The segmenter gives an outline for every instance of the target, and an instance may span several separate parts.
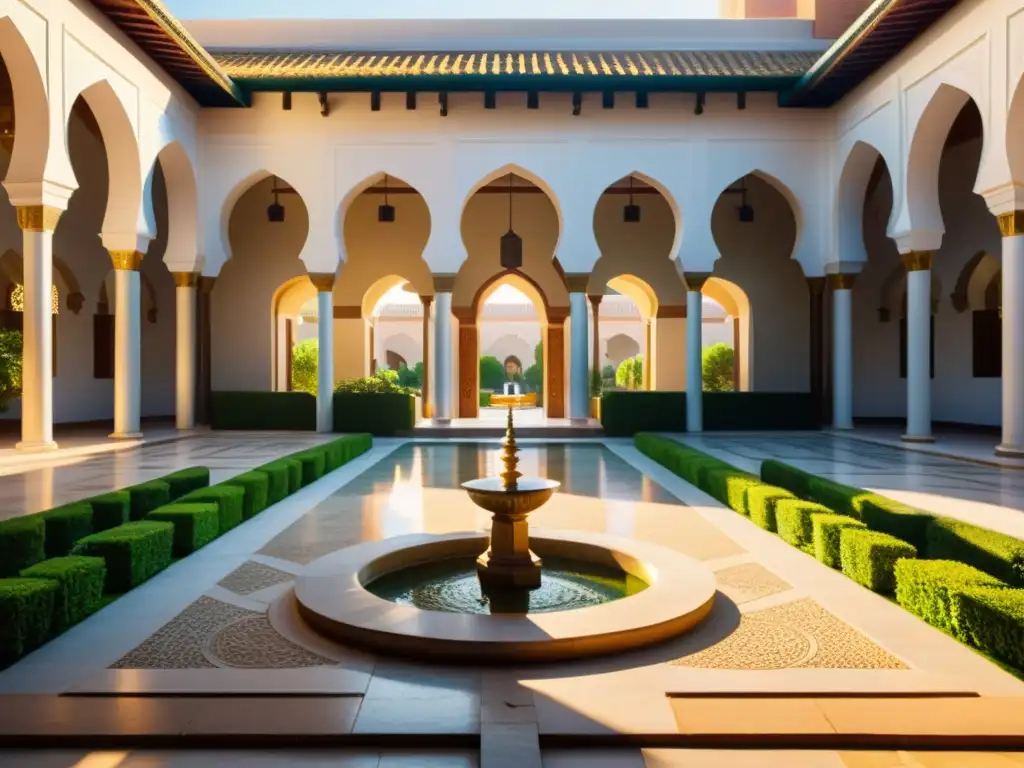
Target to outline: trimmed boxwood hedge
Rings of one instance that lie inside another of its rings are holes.
[[[416,419],[415,396],[401,393],[369,393],[335,392],[333,396],[333,431],[340,433],[369,433],[376,436],[393,436],[397,434],[410,431],[414,428]]]
[[[787,489],[797,496],[811,501],[810,485],[815,476],[779,461],[769,459],[762,462],[760,473],[762,481],[770,485]]]
[[[211,428],[215,430],[293,430],[316,431],[316,397],[310,393],[298,391],[292,392],[213,391],[210,397],[210,410]]]
[[[238,526],[243,520],[245,489],[238,486],[229,484],[219,484],[210,487],[197,490],[179,499],[174,503],[195,504],[213,504],[218,511],[218,531],[216,535],[221,535]]]
[[[57,587],[56,581],[48,579],[20,578],[0,578],[0,665],[11,663],[42,644],[49,636]]]
[[[45,559],[45,526],[43,518],[38,515],[29,515],[0,521],[0,576],[16,576],[21,570]]]
[[[817,430],[820,426],[814,395],[808,393],[762,392],[703,392],[702,396],[703,428],[708,431],[741,430]]]
[[[994,576],[1011,585],[1024,586],[1024,542],[1011,536],[948,518],[938,518],[930,521],[926,528],[926,548],[929,558],[953,560],[969,564]]]
[[[22,571],[22,578],[43,579],[52,581],[58,586],[54,596],[51,629],[52,634],[59,634],[98,610],[101,605],[106,571],[105,560],[97,557],[66,556],[46,560]]]
[[[242,514],[243,520],[247,520],[263,511],[268,504],[269,474],[262,471],[251,471],[233,477],[220,484],[224,486],[235,486],[243,489],[243,499]],[[287,472],[282,467],[282,477]]]
[[[297,492],[303,487],[303,478],[302,465],[300,461],[290,457],[279,460],[287,467],[288,473],[288,482],[289,494]]]
[[[184,557],[214,540],[220,533],[221,522],[217,504],[212,502],[202,503],[191,503],[177,502],[157,509],[149,514],[148,520],[164,522],[173,524],[173,555],[179,557]]]
[[[665,391],[625,392],[616,391],[603,393],[601,399],[601,424],[607,436],[632,436],[640,431],[686,432],[686,393]]]
[[[813,525],[812,516],[816,514],[832,514],[831,510],[819,504],[799,499],[780,499],[776,504],[776,511],[777,531],[780,537],[788,543],[801,549],[813,555]]]
[[[776,506],[779,500],[796,498],[791,492],[783,488],[763,484],[756,486],[749,487],[746,492],[746,504],[751,520],[760,527],[771,532],[776,532],[777,528],[776,511]]]
[[[93,509],[88,502],[77,502],[43,512],[39,516],[44,520],[45,536],[45,554],[48,559],[67,555],[76,542],[93,532]]]
[[[872,530],[882,531],[912,544],[921,552],[927,552],[926,533],[929,525],[935,517],[931,514],[888,498],[874,494],[869,494],[860,500],[861,518]]]
[[[972,587],[953,593],[951,597],[952,620],[959,639],[1019,669],[1024,671],[1024,589],[1006,589],[995,587]]]
[[[133,522],[89,536],[79,541],[72,551],[73,555],[102,557],[106,561],[107,573],[105,592],[115,594],[124,593],[147,580],[170,564],[172,556],[174,527],[171,523],[148,520]]]
[[[895,564],[896,599],[901,606],[933,625],[957,636],[952,609],[952,594],[974,587],[1006,587],[1004,583],[994,577],[968,565],[951,561],[902,559]]]
[[[277,503],[287,497],[291,491],[289,481],[289,466],[282,461],[274,461],[257,468],[254,472],[263,474],[267,478],[268,486],[267,502],[269,506]]]
[[[210,483],[210,471],[207,467],[198,466],[182,469],[159,478],[168,484],[170,492],[170,500],[173,501],[193,491],[208,487]]]
[[[315,448],[293,454],[289,457],[300,462],[302,469],[301,483],[303,487],[307,485],[311,484],[322,477],[326,469],[326,448]]]
[[[847,515],[822,513],[812,515],[812,532],[813,548],[816,559],[833,569],[839,569],[841,565],[841,534],[845,529],[854,528],[864,529],[867,527],[861,521]]]
[[[153,480],[132,486],[126,489],[130,498],[130,520],[135,521],[142,520],[152,511],[171,502],[170,485],[162,480]]]
[[[840,558],[842,571],[846,576],[877,593],[890,595],[895,589],[895,580],[894,569],[897,562],[905,558],[916,558],[918,553],[915,546],[887,534],[863,528],[848,527],[841,530],[840,537]]]
[[[125,489],[93,497],[85,500],[93,508],[93,531],[98,532],[119,526],[128,522],[131,504],[130,494]]]

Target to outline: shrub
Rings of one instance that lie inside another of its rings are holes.
[[[840,558],[842,571],[846,576],[877,593],[890,595],[895,589],[894,567],[899,560],[916,558],[918,553],[914,546],[887,534],[862,528],[846,527],[840,531]]]
[[[761,479],[767,484],[787,489],[797,496],[804,499],[811,499],[810,482],[816,476],[775,460],[765,460],[761,466]]]
[[[1019,669],[1024,671],[1024,589],[1008,589],[989,587],[974,587],[953,593],[951,605],[953,623],[959,639]]]
[[[632,436],[639,432],[659,431],[668,432],[686,432],[686,392],[650,391],[633,392],[607,391],[602,394],[601,403],[601,422],[607,436]]]
[[[7,411],[11,403],[21,397],[23,350],[23,340],[21,331],[14,329],[0,329],[0,412]]]
[[[808,491],[810,499],[827,507],[840,514],[860,518],[861,514],[860,509],[861,501],[870,494],[862,489],[849,486],[816,476],[810,475],[808,485]]]
[[[158,479],[168,483],[171,502],[193,491],[210,486],[210,472],[208,468],[199,466],[182,469]]]
[[[268,503],[269,475],[263,471],[252,471],[237,475],[221,484],[223,486],[235,486],[243,489],[243,497],[242,516],[243,520],[248,520],[265,509]]]
[[[291,390],[307,392],[315,396],[317,393],[319,356],[318,351],[318,339],[312,338],[301,341],[294,345],[292,352],[291,379]]]
[[[501,389],[506,378],[506,372],[504,366],[496,357],[486,355],[479,358],[479,380],[481,388],[492,390],[497,390]]]
[[[789,499],[794,500],[795,496],[788,490],[774,486],[764,484],[749,487],[746,492],[746,504],[751,520],[760,527],[771,532],[776,532],[777,528],[776,513],[776,505],[781,500]]]
[[[928,522],[926,529],[926,551],[928,558],[954,560],[971,565],[1009,584],[1024,586],[1024,541],[1011,536],[947,518],[937,518]]]
[[[87,502],[76,502],[41,513],[45,529],[45,553],[47,558],[54,558],[66,555],[77,541],[93,532],[93,509]]]
[[[934,518],[930,514],[888,498],[874,494],[868,494],[859,500],[862,520],[873,530],[882,531],[912,544],[920,552],[926,552],[926,533],[928,525]]]
[[[620,363],[615,372],[615,384],[622,388],[630,390],[640,390],[643,385],[644,373],[643,375],[644,361],[644,357],[641,353],[635,356],[624,360]]]
[[[900,605],[934,626],[956,635],[956,627],[953,620],[952,607],[952,595],[973,587],[1004,587],[1003,583],[994,577],[970,566],[952,561],[901,559],[895,564],[896,598]]]
[[[709,431],[738,430],[812,430],[820,427],[814,400],[810,393],[760,392],[704,392],[702,398],[704,430]]]
[[[150,513],[147,520],[164,522],[173,524],[173,554],[181,558],[206,545],[219,536],[221,523],[217,504],[212,502],[204,503],[195,503],[180,501],[160,508]]]
[[[234,485],[219,484],[195,491],[178,500],[178,503],[191,504],[214,504],[218,512],[218,531],[216,535],[223,534],[240,524],[243,520],[245,489]]]
[[[741,514],[747,514],[745,498],[745,492],[749,487],[760,484],[760,480],[755,476],[741,471],[727,464],[722,463],[717,464],[706,463],[701,466],[697,473],[697,477],[700,482],[700,487],[716,499]]]
[[[106,561],[107,573],[104,591],[115,594],[123,593],[144,582],[169,565],[171,560],[174,534],[174,525],[166,522],[148,520],[128,523],[113,529],[93,534],[79,541],[72,551],[73,555],[102,557]]]
[[[41,645],[49,635],[57,586],[54,581],[46,579],[0,578],[0,665],[12,662]]]
[[[799,499],[781,499],[776,502],[776,513],[777,533],[788,543],[808,552],[812,552],[813,538],[813,530],[812,515],[819,514],[832,514],[831,510],[821,505]]]
[[[373,376],[344,380],[336,383],[334,391],[338,393],[355,394],[398,394],[409,395],[413,393],[398,383],[398,376],[396,372],[382,368]]]
[[[289,494],[297,492],[303,487],[303,475],[301,462],[291,457],[278,460],[287,467],[288,475],[288,484]]]
[[[326,466],[326,454],[321,448],[314,448],[308,450],[293,454],[289,458],[299,461],[301,465],[301,482],[303,487],[312,483],[319,479],[323,476]]]
[[[0,521],[0,576],[16,576],[21,570],[45,559],[45,525],[43,517],[39,515],[28,515]]]
[[[370,433],[381,436],[391,436],[414,429],[416,419],[416,406],[414,396],[402,391],[396,386],[395,390],[376,393],[336,391],[333,397],[333,431],[340,433]]]
[[[812,515],[812,537],[815,558],[831,568],[837,569],[841,568],[841,534],[844,529],[851,528],[866,528],[863,523],[855,518],[846,515],[821,513]]]
[[[54,596],[51,628],[52,634],[59,634],[98,610],[102,600],[106,569],[105,560],[95,557],[81,557],[70,556],[49,559],[20,572],[23,578],[52,580],[57,586]]]
[[[479,407],[490,407],[491,401],[492,393],[488,392],[479,392]]]
[[[125,491],[116,491],[87,499],[86,501],[93,509],[93,531],[98,532],[123,525],[128,522],[131,502],[129,493]]]
[[[316,397],[306,392],[236,392],[212,392],[210,402],[211,428],[215,430],[295,430],[314,431],[316,427]]]
[[[275,504],[287,497],[290,493],[289,466],[282,461],[268,463],[253,471],[266,475],[268,481],[267,502],[268,506]]]
[[[130,498],[130,520],[135,521],[144,519],[150,512],[170,502],[170,485],[162,480],[154,480],[126,488]]]
[[[702,354],[702,389],[706,392],[722,392],[734,390],[734,350],[730,345],[724,342],[719,342],[703,349]]]

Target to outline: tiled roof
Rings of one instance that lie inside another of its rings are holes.
[[[658,90],[684,90],[692,80],[741,79],[754,90],[761,79],[765,90],[792,84],[812,66],[820,54],[812,52],[710,51],[621,52],[513,52],[218,52],[213,55],[224,72],[243,86],[255,90],[274,90],[287,87],[293,90],[401,90],[432,87],[451,89],[574,88],[605,88],[628,87]]]

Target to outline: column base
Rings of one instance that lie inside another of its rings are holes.
[[[439,426],[449,426],[451,422],[451,417],[438,417],[436,416],[432,418],[433,424]]]
[[[936,437],[929,435],[923,435],[925,436],[904,434],[900,437],[901,441],[909,443],[927,444],[936,442]]]
[[[115,432],[108,435],[108,438],[120,440],[129,439],[138,439],[143,437],[143,432],[125,432],[123,433]]]
[[[999,444],[994,450],[994,455],[1002,457],[1024,459],[1024,445]]]
[[[41,453],[53,451],[58,449],[58,443],[52,441],[26,441],[18,442],[15,447],[17,450],[26,453]]]
[[[570,417],[570,426],[589,426],[591,421],[590,417]]]
[[[852,431],[855,427],[851,424],[834,424],[830,426],[833,430]]]

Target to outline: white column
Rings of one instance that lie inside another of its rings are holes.
[[[930,442],[934,439],[931,433],[931,377],[930,373],[931,295],[931,272],[932,252],[921,251],[903,254],[902,258],[907,270],[907,423],[904,440],[910,442]]]
[[[995,451],[1000,456],[1024,457],[1024,211],[1015,211],[998,216],[1002,236],[1002,304],[1001,308],[1002,336],[1002,441]]]
[[[110,251],[115,271],[115,349],[114,372],[114,431],[109,437],[121,439],[141,437],[141,289],[139,269],[143,255],[140,251]]]
[[[833,427],[837,429],[853,429],[852,404],[853,374],[852,343],[852,290],[855,274],[832,274],[827,277],[832,290],[833,320]]]
[[[335,277],[333,273],[310,274],[310,278],[317,290],[317,323],[318,345],[317,390],[317,431],[321,433],[329,433],[333,431],[334,352],[334,333],[333,285]]]
[[[570,297],[570,324],[571,328],[570,349],[570,391],[569,414],[572,422],[585,423],[589,421],[589,391],[588,358],[589,329],[588,314],[589,310],[587,294],[583,292],[571,292]]]
[[[196,310],[197,274],[189,272],[175,272],[176,296],[176,427],[180,430],[189,430],[195,427],[196,364],[197,360],[196,343]]]
[[[450,291],[435,292],[434,333],[434,422],[441,424],[451,423],[452,415],[452,369],[453,363],[451,309],[452,295]],[[435,291],[438,286],[435,279]]]
[[[53,439],[53,400],[52,273],[52,242],[53,234],[62,211],[54,207],[38,205],[17,207],[17,221],[23,232],[23,281],[24,290],[21,412],[22,416],[22,438],[16,447],[25,452],[55,450],[57,446]]]
[[[703,432],[703,418],[702,339],[702,287],[708,276],[702,273],[698,274],[690,273],[683,275],[688,287],[686,325],[687,338],[686,357],[686,391],[687,431],[696,433]]]

